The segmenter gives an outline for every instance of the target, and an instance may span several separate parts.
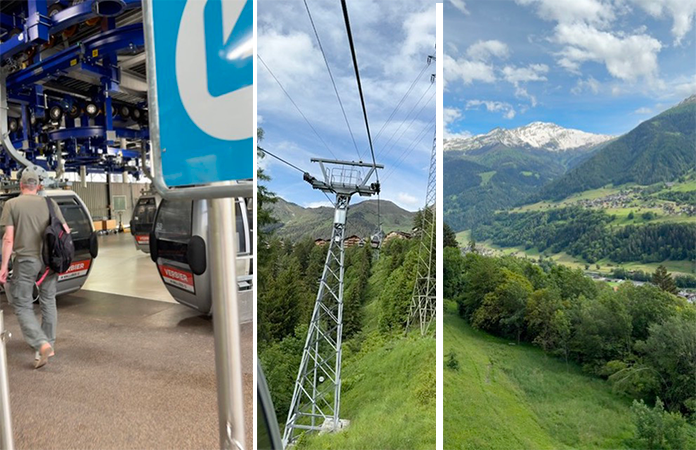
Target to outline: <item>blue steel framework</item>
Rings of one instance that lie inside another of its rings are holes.
[[[142,173],[141,150],[149,139],[143,31],[140,0],[15,0],[2,2],[0,6],[0,68],[6,76],[9,120],[0,126],[3,133],[8,133],[11,142],[29,161],[48,170],[77,171],[84,166],[88,172],[129,173],[138,178]],[[0,155],[0,169],[6,179],[12,170],[22,169],[5,150]]]

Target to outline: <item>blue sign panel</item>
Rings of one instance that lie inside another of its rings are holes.
[[[253,178],[253,160],[255,153],[253,144],[253,0],[151,0],[160,145],[164,181],[169,186],[182,186]]]

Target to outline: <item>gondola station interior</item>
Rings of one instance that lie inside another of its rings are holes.
[[[208,216],[209,200],[164,200],[153,190],[143,9],[140,0],[3,0],[0,4],[0,208],[19,193],[19,178],[28,167],[41,177],[41,194],[55,199],[70,227],[76,254],[69,269],[57,277],[58,324],[54,355],[45,367],[34,371],[34,352],[24,340],[12,307],[4,294],[0,295],[4,314],[6,360],[13,441],[16,448],[48,449],[53,448],[107,449],[140,448],[219,448],[217,397],[211,294]],[[236,198],[237,273],[247,440],[251,441],[252,399],[252,199]]]

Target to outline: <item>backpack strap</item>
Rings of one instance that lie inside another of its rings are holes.
[[[53,203],[52,199],[50,197],[46,197],[45,199],[48,207],[50,218],[53,219],[58,220],[54,210]]]
[[[46,267],[44,272],[42,276],[36,281],[36,285],[39,286],[42,284],[48,274],[50,270],[50,268],[48,267]]]

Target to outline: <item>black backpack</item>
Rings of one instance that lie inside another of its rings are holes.
[[[71,234],[66,232],[61,222],[55,213],[54,208],[54,202],[49,198],[45,198],[48,206],[50,217],[49,225],[44,232],[43,241],[43,261],[46,266],[57,273],[62,273],[68,270],[74,257],[74,246]]]

